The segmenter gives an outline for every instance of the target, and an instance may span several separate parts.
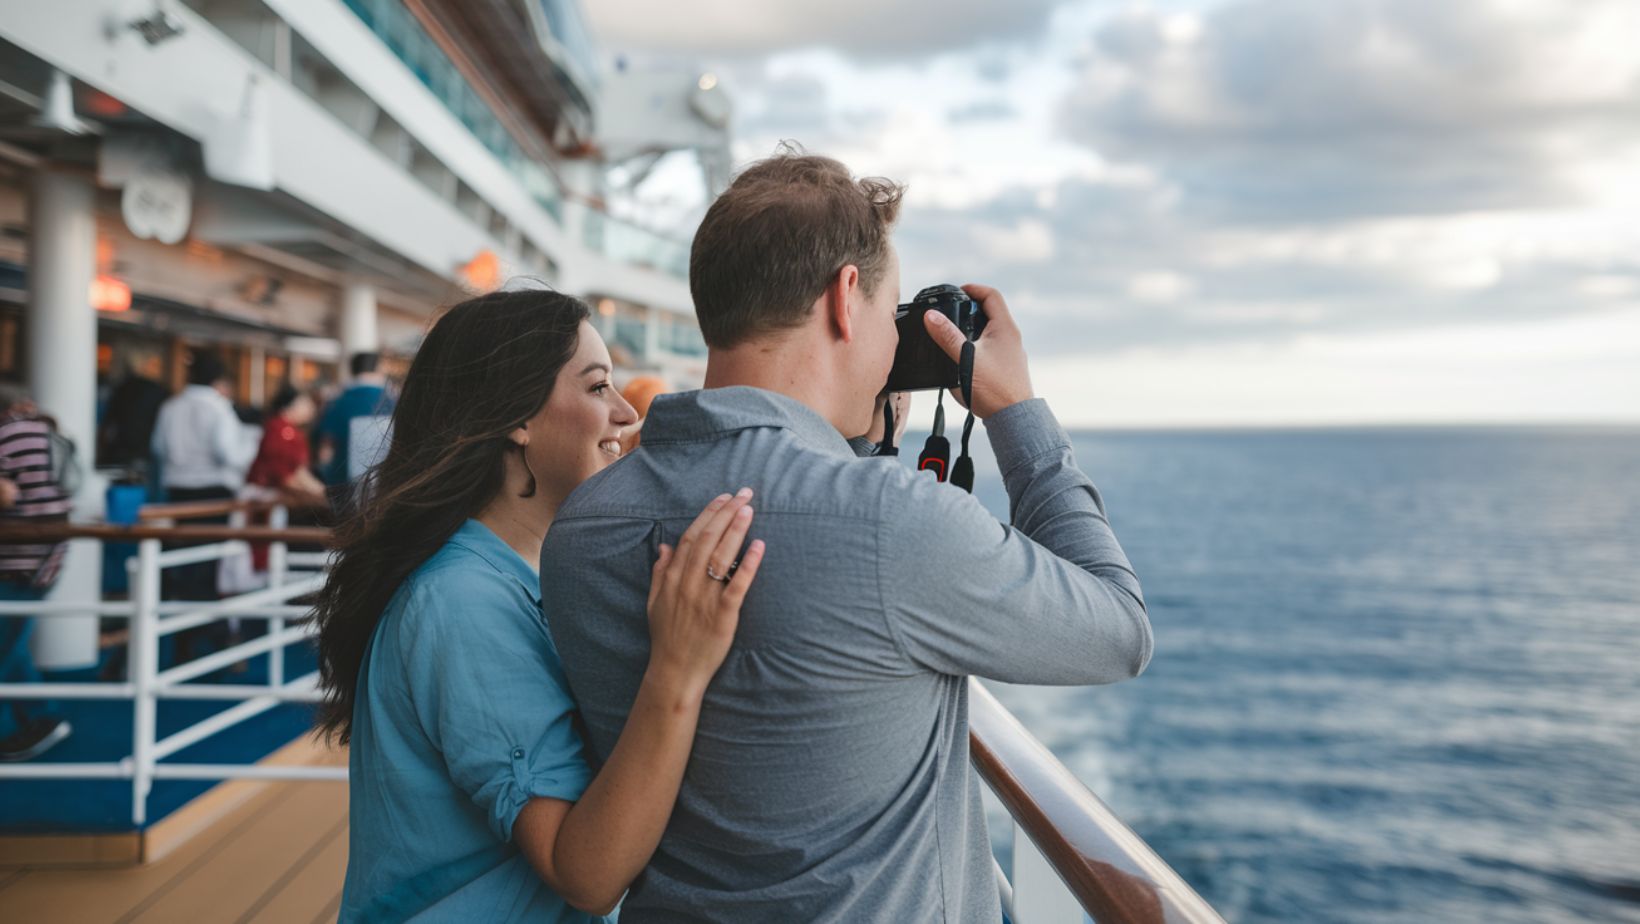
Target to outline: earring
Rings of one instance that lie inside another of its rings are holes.
[[[513,444],[519,451],[521,461],[529,478],[529,485],[518,497],[525,498],[533,497],[536,493],[538,481],[529,465],[526,448],[526,444]]]

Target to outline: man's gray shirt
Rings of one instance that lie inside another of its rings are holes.
[[[977,778],[968,765],[967,675],[1032,684],[1102,684],[1138,675],[1149,659],[1152,638],[1137,579],[1106,521],[1098,492],[1073,461],[1069,439],[1040,399],[993,414],[986,425],[1009,496],[1013,527],[1001,526],[971,495],[889,461],[859,458],[835,428],[807,406],[774,392],[735,387],[657,397],[644,426],[641,449],[582,484],[561,508],[544,541],[541,572],[545,615],[598,760],[608,758],[636,695],[650,652],[645,600],[659,544],[672,544],[712,497],[747,486],[754,488],[752,536],[767,541],[766,558],[744,604],[734,647],[708,689],[679,799],[657,851],[622,905],[622,922],[667,921],[998,921],[1000,908]]]

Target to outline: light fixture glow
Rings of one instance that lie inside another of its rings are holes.
[[[90,304],[97,310],[108,312],[123,312],[130,309],[132,302],[132,293],[129,285],[115,276],[107,274],[99,274],[92,281],[88,292]]]

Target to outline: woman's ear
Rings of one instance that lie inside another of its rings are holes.
[[[523,448],[527,446],[529,442],[529,436],[527,428],[527,424],[517,427],[508,434],[508,438],[513,444],[519,448]]]

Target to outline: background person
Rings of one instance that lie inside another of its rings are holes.
[[[214,352],[200,351],[193,355],[185,388],[161,407],[155,426],[152,451],[159,464],[167,501],[180,502],[232,499],[245,480],[246,474],[258,451],[256,432],[241,422],[230,400],[230,384],[224,363]]]
[[[246,482],[279,491],[299,505],[322,504],[324,497],[324,485],[310,469],[310,446],[307,431],[315,416],[315,404],[308,395],[292,386],[286,385],[280,389],[269,406],[257,455],[247,474]]]
[[[70,460],[53,447],[54,422],[40,414],[27,393],[16,386],[0,385],[0,524],[66,522],[73,506],[68,484]],[[70,735],[73,726],[56,714],[55,703],[37,700],[16,699],[0,702],[0,761],[28,760],[43,753]],[[22,543],[0,545],[0,601],[41,601],[54,584],[66,551],[67,543]],[[35,619],[0,616],[0,683],[37,683],[42,679],[29,650]]]
[[[226,366],[212,350],[195,351],[188,369],[188,386],[161,406],[153,438],[153,452],[167,500],[174,503],[235,500],[256,455],[259,440],[256,429],[242,423],[229,397],[230,389]],[[164,569],[162,573],[162,595],[169,600],[207,601],[219,598],[218,561],[211,560]],[[177,633],[178,659],[188,659],[204,641],[219,646],[233,643],[237,637],[237,619],[209,624]],[[228,524],[229,513],[190,518],[190,524]],[[200,543],[169,541],[165,548],[180,548]]]
[[[113,388],[104,411],[99,432],[98,464],[102,466],[123,466],[147,463],[159,410],[170,396],[169,391],[160,381],[163,377],[163,359],[157,352],[146,352],[133,359],[126,374]]]
[[[314,432],[320,476],[327,486],[347,485],[349,479],[349,458],[351,450],[353,422],[356,418],[386,416],[392,413],[393,401],[388,392],[386,375],[378,371],[381,356],[373,351],[353,354],[350,361],[351,381],[325,409]]]
[[[757,570],[761,547],[751,550],[732,582],[712,580],[706,562],[741,546],[752,519],[747,496],[720,495],[672,550],[661,547],[646,578],[651,656],[627,726],[595,775],[586,760],[556,650],[546,632],[533,562],[561,501],[583,480],[618,458],[620,436],[637,418],[610,382],[610,359],[583,302],[558,293],[526,289],[481,296],[450,309],[432,328],[412,364],[393,418],[394,436],[384,461],[369,474],[357,515],[341,521],[337,556],[317,607],[324,688],[321,726],[350,744],[350,851],[340,920],[582,921],[611,909],[650,855],[666,822],[693,742],[701,698],[735,632],[740,603]]]
[[[290,385],[284,385],[268,406],[258,453],[247,474],[247,490],[260,489],[259,497],[280,501],[287,506],[291,526],[316,522],[315,512],[327,505],[324,486],[310,468],[310,443],[307,431],[315,416],[315,403],[307,394]],[[258,542],[251,545],[251,568],[256,574],[266,572],[268,563],[268,543]],[[268,525],[267,513],[257,512],[247,520],[253,525]],[[249,589],[250,581],[241,580]]]

